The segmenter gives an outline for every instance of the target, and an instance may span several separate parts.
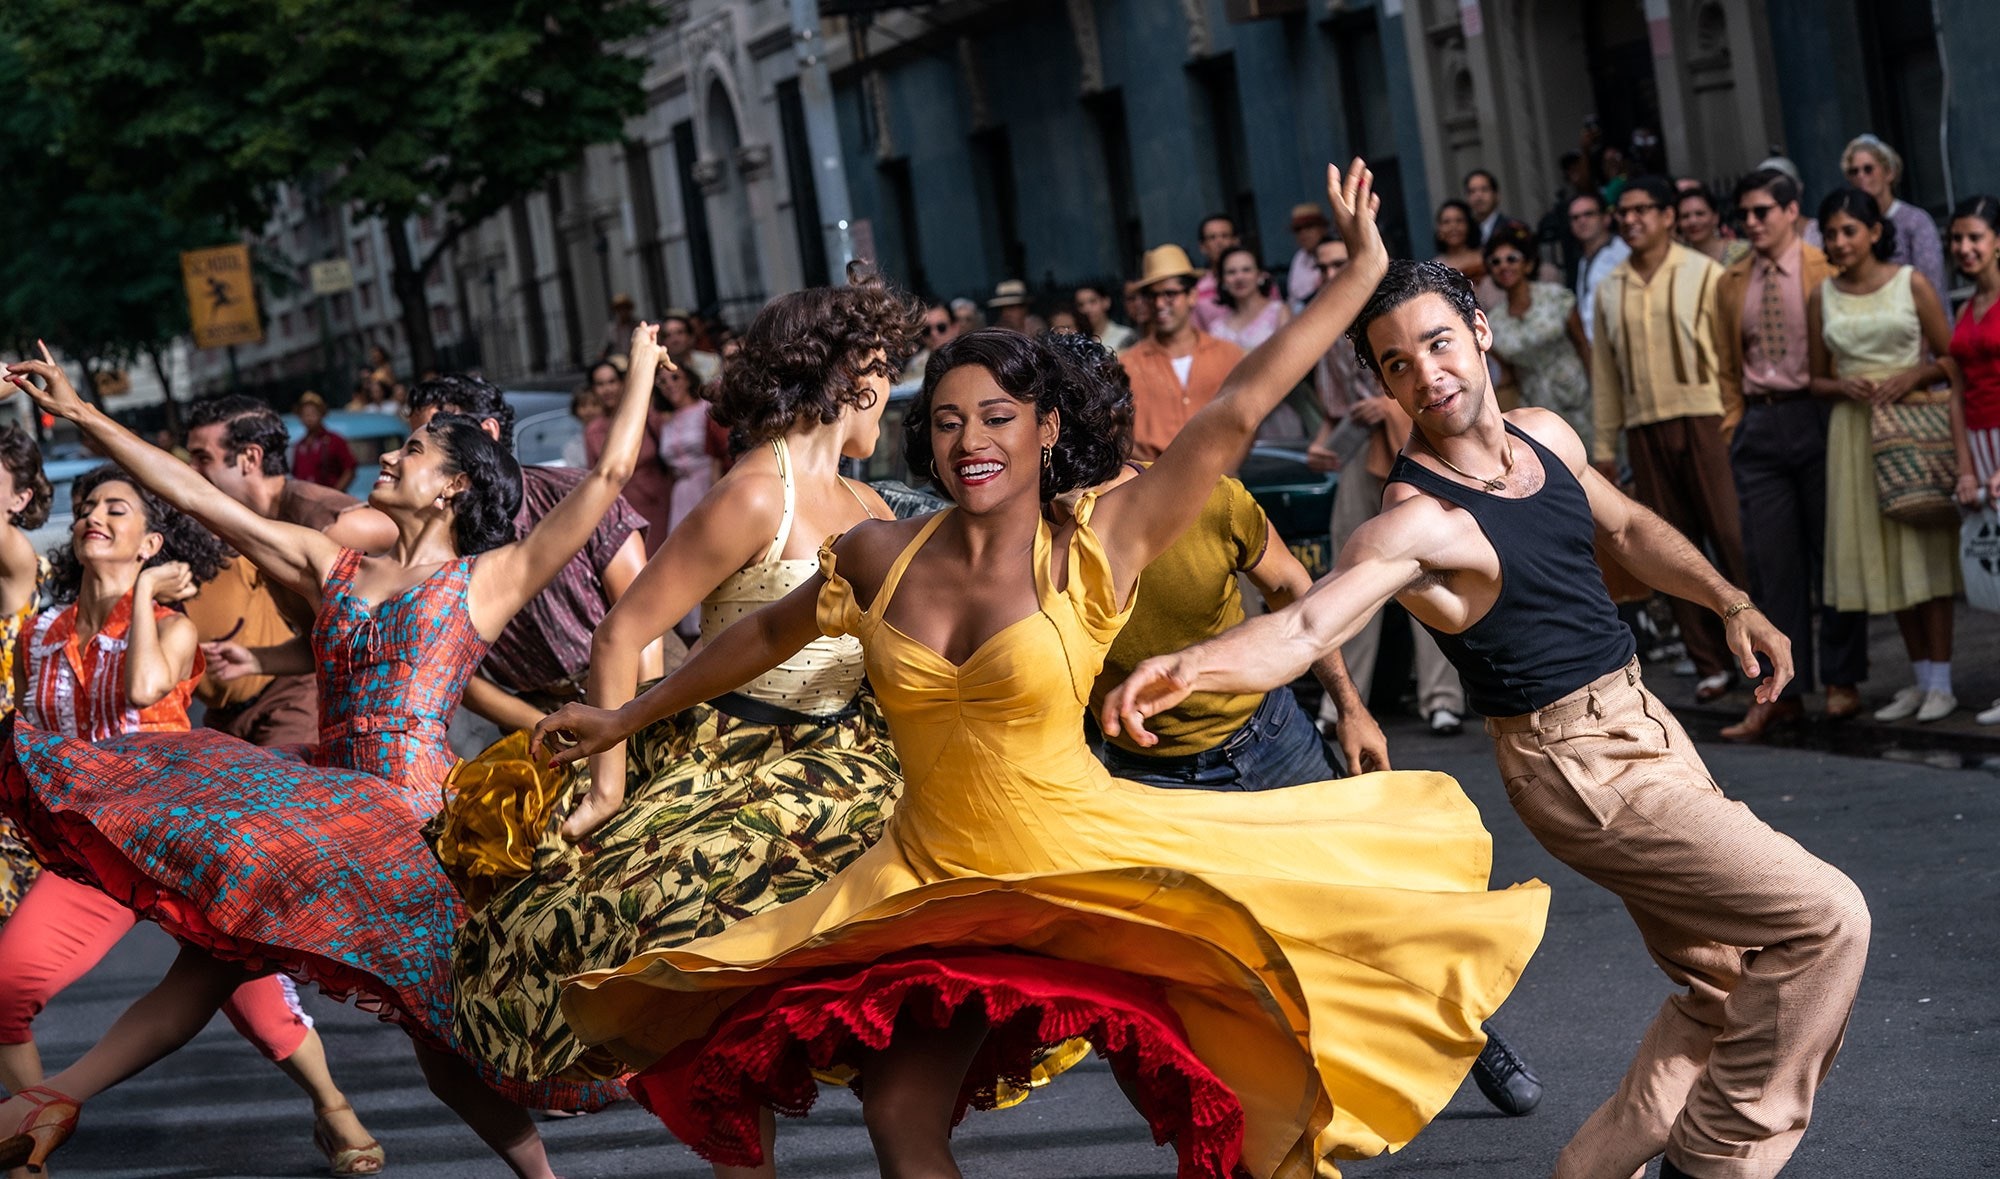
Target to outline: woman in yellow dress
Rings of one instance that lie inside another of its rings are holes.
[[[569,705],[535,729],[564,762],[602,749],[651,720],[733,688],[823,633],[858,635],[905,772],[905,794],[882,840],[817,891],[711,936],[571,980],[563,1004],[573,1030],[643,1069],[632,1091],[697,1151],[719,1163],[759,1167],[759,1107],[800,1114],[813,1101],[811,1069],[858,1068],[866,1123],[885,1174],[956,1175],[948,1132],[969,1105],[991,1105],[1002,1082],[1021,1082],[1059,1043],[1082,1036],[1104,1053],[1160,1140],[1174,1140],[1184,1175],[1337,1175],[1331,1159],[1372,1155],[1407,1143],[1449,1099],[1484,1042],[1478,1026],[1507,996],[1539,940],[1547,909],[1542,885],[1488,892],[1491,841],[1458,785],[1439,773],[1384,773],[1245,796],[1156,789],[1112,778],[1083,743],[1080,714],[1143,568],[1198,516],[1209,487],[1239,459],[1259,424],[1351,321],[1386,267],[1369,176],[1358,159],[1344,178],[1330,169],[1330,198],[1352,262],[1298,319],[1249,356],[1149,471],[1101,495],[1084,494],[1065,524],[1051,525],[1045,507],[1057,495],[1104,482],[1122,459],[1103,421],[1115,403],[1060,352],[1010,332],[975,332],[936,351],[905,429],[911,460],[956,506],[922,520],[862,524],[822,549],[822,575],[716,638],[673,675],[616,713]]]

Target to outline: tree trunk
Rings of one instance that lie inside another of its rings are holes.
[[[393,265],[392,287],[398,301],[401,319],[410,348],[412,366],[411,379],[415,380],[438,367],[436,348],[425,289],[425,272],[419,269],[414,259],[408,239],[406,222],[402,218],[386,218]]]
[[[147,347],[146,353],[163,391],[166,427],[177,440],[184,436],[183,422],[172,381],[159,347]]]

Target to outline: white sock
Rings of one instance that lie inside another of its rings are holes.
[[[1931,686],[1933,662],[1927,660],[1914,660],[1912,664],[1915,678],[1915,686],[1921,691],[1929,691]]]
[[[1951,660],[1930,662],[1932,680],[1931,689],[1948,695],[1952,694]]]

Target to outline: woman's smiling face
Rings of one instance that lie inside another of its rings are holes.
[[[1040,499],[1043,447],[1055,443],[1058,425],[1053,414],[1039,421],[1034,404],[1012,396],[979,364],[965,364],[951,370],[940,380],[932,396],[928,418],[931,447],[939,481],[954,502],[973,513],[989,510],[1019,494]]]

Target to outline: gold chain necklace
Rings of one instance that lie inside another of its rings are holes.
[[[1514,450],[1510,437],[1505,444],[1503,471],[1498,475],[1490,478],[1477,476],[1464,470],[1453,463],[1426,440],[1426,447],[1454,473],[1465,479],[1479,483],[1485,491],[1494,492],[1504,488],[1506,477],[1511,474],[1515,461]]]

